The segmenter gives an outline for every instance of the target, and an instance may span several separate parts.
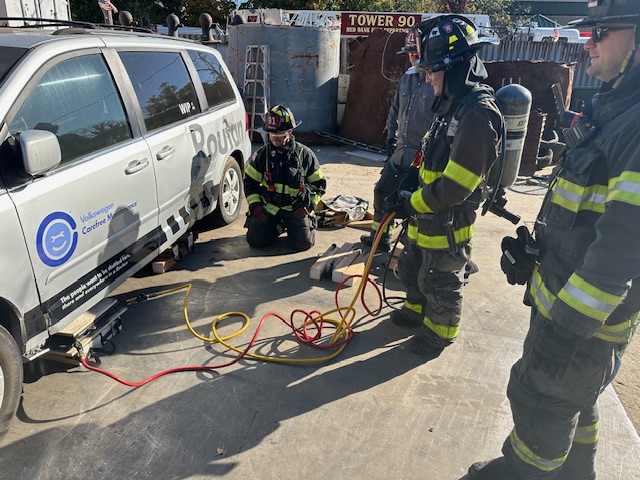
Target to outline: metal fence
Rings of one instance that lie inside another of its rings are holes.
[[[584,49],[582,44],[558,42],[503,41],[498,45],[486,45],[481,48],[480,57],[486,61],[534,61],[538,60],[552,62],[575,63],[573,88],[597,88],[602,83],[597,79],[586,75],[586,69],[588,65],[588,54]]]

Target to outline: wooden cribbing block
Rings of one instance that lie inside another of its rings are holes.
[[[346,243],[339,247],[334,244],[315,262],[310,269],[310,279],[319,280],[324,276],[329,274],[337,263],[354,248],[354,243]]]
[[[403,245],[399,244],[398,244],[391,259],[390,258],[388,269],[393,271],[396,269],[399,258],[403,251]]]
[[[338,248],[336,244],[332,244],[315,263],[311,266],[310,271],[310,278],[316,280],[320,280],[324,274],[326,274],[330,264],[329,257],[337,252]]]
[[[364,272],[364,268],[370,254],[363,253],[359,250],[357,250],[358,254],[349,265],[338,269],[334,269],[332,276],[332,280],[337,283],[341,283],[344,279],[353,275],[362,275]],[[355,278],[349,278],[344,285],[347,286],[351,286],[359,279]]]
[[[356,249],[348,252],[348,254],[341,258],[339,262],[335,264],[332,273],[332,281],[338,283],[342,282],[342,281],[346,276],[343,272],[362,254],[362,250]]]

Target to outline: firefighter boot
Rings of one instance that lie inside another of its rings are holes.
[[[519,478],[519,474],[508,464],[505,457],[500,457],[490,461],[480,462],[476,462],[469,467],[467,476],[462,478],[470,480],[513,480]]]
[[[452,343],[452,341],[441,338],[425,325],[423,324],[420,328],[419,332],[406,344],[405,348],[414,353],[422,355],[427,355],[438,354],[446,347]]]
[[[408,316],[404,313],[403,309],[398,309],[392,311],[390,315],[390,320],[396,325],[406,327],[419,327],[422,323],[422,319],[418,318],[412,318]]]
[[[378,252],[389,252],[391,245],[391,236],[384,232],[381,236],[380,241],[376,250]],[[373,233],[362,235],[360,238],[361,243],[368,247],[372,247],[375,236],[375,232],[371,232]]]

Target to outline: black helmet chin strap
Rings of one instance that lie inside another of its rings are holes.
[[[447,86],[449,73],[449,69],[445,69],[443,78],[441,94],[435,98],[433,103],[431,107],[431,111],[437,116],[441,116],[446,114],[450,110],[452,103],[447,93]]]
[[[619,71],[615,78],[608,82],[610,85],[614,85],[617,80],[631,69],[634,63],[634,58],[639,45],[640,45],[640,29],[637,24],[634,28],[634,48],[628,52],[620,67]]]

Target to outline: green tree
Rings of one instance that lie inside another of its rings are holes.
[[[199,18],[201,14],[208,13],[212,18],[214,24],[216,23],[224,30],[227,20],[231,11],[237,8],[234,0],[185,0],[184,18],[181,18],[185,25],[194,26],[199,26]]]
[[[519,2],[515,0],[468,0],[467,13],[484,14],[489,15],[492,25],[497,32],[502,36],[514,26],[518,20],[522,20],[528,12],[528,8],[521,7]]]

